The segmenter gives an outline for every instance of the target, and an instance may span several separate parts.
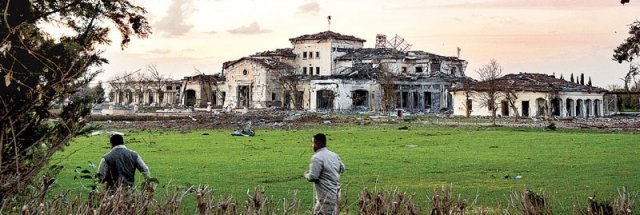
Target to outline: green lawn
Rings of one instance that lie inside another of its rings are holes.
[[[289,196],[296,189],[305,209],[312,205],[312,185],[302,178],[312,154],[310,137],[319,132],[327,132],[329,149],[339,154],[347,168],[341,179],[343,186],[343,196],[349,199],[350,204],[356,204],[359,192],[364,188],[383,190],[396,189],[416,194],[418,204],[422,207],[427,207],[426,197],[431,194],[434,187],[443,185],[452,186],[453,192],[470,201],[477,197],[477,204],[491,207],[505,201],[510,191],[522,191],[525,186],[548,195],[553,203],[554,211],[570,211],[573,201],[585,205],[586,198],[595,193],[597,197],[610,199],[618,194],[617,189],[626,186],[633,192],[640,191],[640,135],[627,132],[584,131],[576,130],[546,131],[539,129],[493,128],[479,127],[441,127],[412,124],[409,130],[398,130],[399,125],[361,126],[345,127],[341,126],[321,127],[298,130],[257,130],[256,137],[232,137],[229,130],[201,130],[184,133],[168,131],[127,131],[125,138],[128,147],[140,153],[150,168],[153,176],[159,179],[162,185],[185,186],[207,184],[214,190],[216,195],[232,195],[237,199],[244,199],[249,188],[264,187],[268,194],[277,200]],[[65,170],[59,175],[59,184],[56,191],[65,189],[81,192],[81,181],[73,179],[75,166],[86,167],[87,161],[98,163],[102,155],[108,151],[108,133],[96,136],[76,138],[65,151],[57,155],[52,164],[59,163],[65,166]],[[518,175],[523,177],[519,179],[510,178]]]

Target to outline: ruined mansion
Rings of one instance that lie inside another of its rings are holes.
[[[452,111],[453,100],[449,91],[452,85],[468,78],[465,74],[467,62],[457,57],[440,56],[429,52],[408,50],[407,46],[399,46],[396,38],[389,40],[383,35],[377,35],[375,48],[364,48],[365,39],[329,31],[289,38],[292,47],[261,52],[223,63],[222,72],[212,75],[200,75],[185,77],[181,80],[169,80],[162,83],[139,83],[137,88],[128,87],[131,83],[115,82],[111,83],[110,102],[115,106],[189,107],[219,109],[227,111],[253,109],[261,109],[273,107],[314,111],[389,111],[400,109],[410,112],[435,113],[443,111]]]

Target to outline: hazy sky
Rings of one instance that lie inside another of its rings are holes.
[[[261,51],[292,47],[289,38],[328,30],[327,16],[332,16],[330,30],[366,39],[365,47],[374,47],[376,34],[383,33],[391,37],[398,33],[413,45],[411,50],[422,50],[442,55],[456,56],[456,46],[461,48],[461,58],[469,62],[466,74],[477,79],[475,70],[493,58],[503,65],[506,73],[532,73],[563,74],[567,80],[571,73],[591,76],[594,84],[603,87],[613,83],[621,84],[620,78],[628,71],[628,64],[619,64],[612,60],[613,49],[628,37],[628,25],[640,18],[640,2],[633,1],[624,6],[615,0],[401,0],[184,0],[136,0],[139,4],[147,8],[154,33],[147,39],[134,39],[128,48],[121,50],[117,43],[107,48],[104,56],[111,60],[98,79],[106,80],[118,73],[135,70],[154,63],[160,71],[176,79],[195,74],[194,67],[207,74],[220,73],[222,63]],[[112,31],[114,41],[120,41],[116,33]]]

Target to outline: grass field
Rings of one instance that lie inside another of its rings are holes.
[[[316,132],[327,132],[329,149],[339,154],[348,169],[342,176],[343,195],[355,209],[360,191],[367,187],[371,190],[385,190],[396,189],[416,195],[418,205],[425,208],[434,186],[451,185],[453,193],[470,202],[477,198],[477,204],[491,207],[505,200],[511,191],[521,191],[526,187],[545,194],[552,200],[554,212],[570,211],[573,203],[586,205],[588,196],[595,194],[601,199],[610,199],[618,195],[617,189],[625,186],[632,192],[640,191],[640,135],[635,133],[586,130],[544,131],[540,129],[525,129],[490,127],[439,127],[411,124],[408,130],[398,130],[399,125],[339,126],[308,128],[297,130],[257,130],[256,137],[232,137],[229,130],[200,130],[188,132],[156,131],[125,131],[127,146],[140,153],[150,168],[152,175],[160,180],[160,186],[166,185],[186,187],[192,185],[206,184],[215,190],[215,195],[232,195],[237,199],[244,199],[249,188],[264,187],[268,195],[277,199],[290,196],[296,190],[304,208],[312,207],[312,184],[302,179],[302,174],[308,167],[309,159],[312,155],[311,138]],[[102,155],[109,151],[107,133],[101,135],[77,138],[51,162],[65,165],[65,169],[59,176],[59,185],[55,191],[68,190],[81,192],[81,181],[73,179],[75,166],[87,167],[87,161],[98,163]]]

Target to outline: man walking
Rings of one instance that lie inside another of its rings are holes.
[[[129,187],[134,187],[134,180],[135,170],[138,169],[146,179],[150,178],[150,174],[149,169],[137,152],[127,149],[124,145],[123,134],[115,133],[111,136],[110,141],[112,148],[110,152],[104,155],[99,165],[98,176],[101,182],[106,183],[108,188],[113,188],[125,185]]]
[[[340,194],[340,183],[339,185],[340,174],[344,172],[345,167],[340,158],[336,153],[329,151],[326,147],[326,136],[321,133],[314,135],[312,140],[315,153],[312,157],[310,167],[308,172],[305,172],[304,177],[311,182],[314,182],[315,203],[313,211],[313,215],[333,215],[338,214],[338,202]]]

